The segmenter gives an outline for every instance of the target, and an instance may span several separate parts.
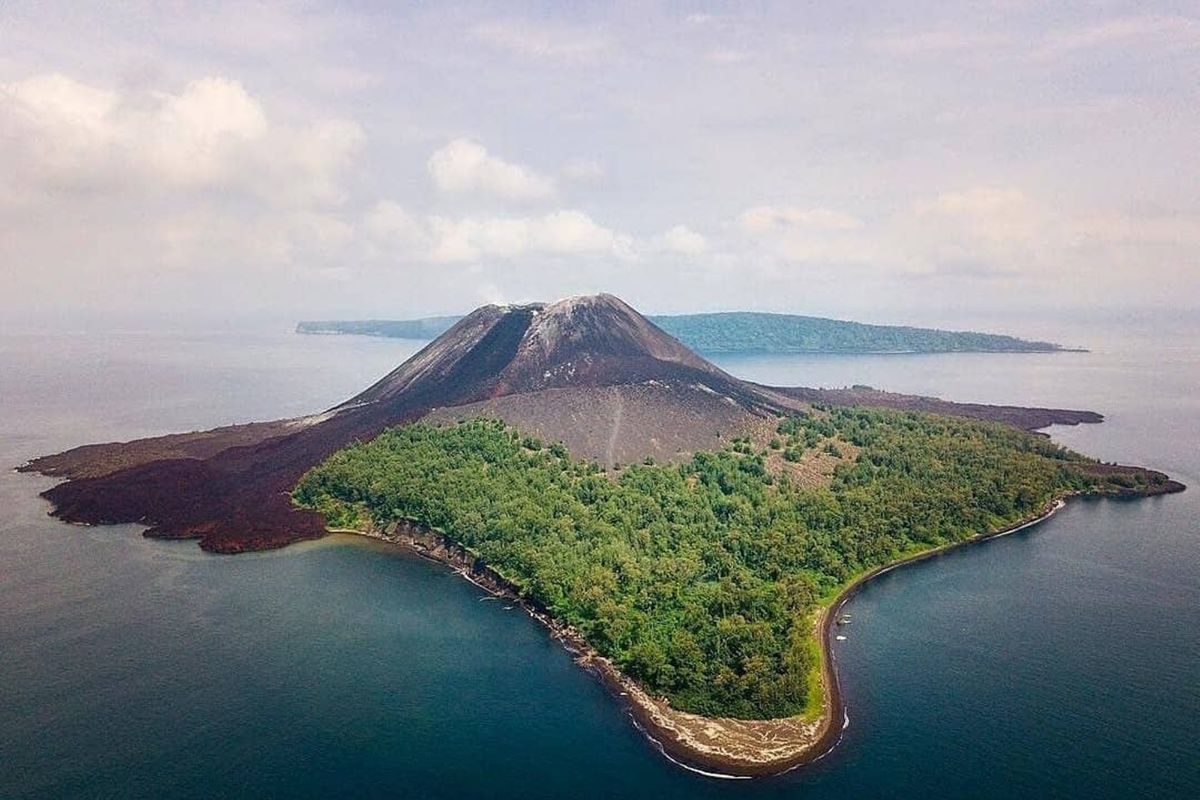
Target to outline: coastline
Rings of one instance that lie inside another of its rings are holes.
[[[715,779],[744,779],[779,775],[819,761],[836,748],[849,724],[849,715],[841,694],[833,646],[834,624],[844,605],[872,579],[905,565],[927,560],[962,546],[1015,533],[1045,521],[1064,507],[1071,493],[1054,498],[1038,512],[1001,529],[912,554],[863,573],[841,589],[833,599],[815,614],[814,628],[821,660],[822,712],[814,719],[793,718],[758,720],[704,717],[671,708],[664,698],[655,698],[590,646],[573,627],[553,617],[541,603],[521,597],[517,587],[460,544],[444,534],[408,522],[391,524],[386,530],[328,529],[332,533],[352,534],[401,546],[420,556],[453,569],[461,577],[494,596],[501,597],[517,605],[548,629],[581,667],[595,675],[631,715],[635,727],[670,761],[685,769]]]

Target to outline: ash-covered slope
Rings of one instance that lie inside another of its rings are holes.
[[[535,314],[541,309],[540,305],[512,306],[487,305],[474,311],[372,386],[334,409],[339,410],[403,399],[426,398],[432,404],[441,405],[488,396],[493,393],[501,372],[511,364]]]
[[[697,384],[753,406],[762,402],[758,392],[687,349],[622,301],[610,294],[569,298],[549,305],[485,306],[473,312],[380,381],[337,408],[344,409],[403,398],[408,402],[420,398],[440,407],[549,389],[613,386],[653,381]]]
[[[317,514],[292,508],[289,492],[307,469],[353,441],[371,439],[387,427],[423,418],[450,420],[479,415],[499,417],[544,439],[565,441],[574,455],[611,465],[645,458],[680,459],[697,450],[716,448],[772,415],[803,410],[807,396],[742,382],[696,355],[620,300],[607,294],[569,299],[546,305],[486,306],[475,311],[368,389],[325,413],[303,418],[123,443],[87,446],[33,461],[22,469],[69,478],[45,493],[62,519],[85,524],[144,523],[150,536],[200,539],[204,549],[222,552],[269,548],[324,534],[324,522]]]

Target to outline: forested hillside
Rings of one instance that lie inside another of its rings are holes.
[[[1048,342],[1030,341],[1010,336],[984,333],[939,330],[906,326],[872,325],[848,321],[795,315],[749,312],[720,313],[651,317],[654,322],[692,349],[710,354],[757,353],[876,353],[899,352],[1038,352],[1060,350],[1059,346]]]
[[[350,446],[307,473],[293,494],[298,504],[323,512],[330,527],[385,526],[404,519],[442,532],[474,551],[524,592],[579,629],[592,645],[655,693],[667,695],[676,708],[711,715],[767,719],[807,712],[818,660],[812,614],[821,602],[859,573],[911,553],[995,530],[1035,513],[1064,492],[1094,488],[1106,478],[1084,475],[1085,459],[1040,437],[1005,426],[922,414],[839,408],[781,420],[776,435],[759,445],[740,438],[720,452],[699,453],[684,465],[639,464],[608,474],[598,466],[574,460],[558,443],[548,446],[494,421],[474,421],[448,427],[415,424],[393,428],[369,443]],[[824,481],[800,480],[787,467],[815,453],[834,458],[838,465]]]

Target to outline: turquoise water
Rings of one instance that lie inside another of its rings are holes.
[[[868,586],[847,608],[854,620],[837,649],[852,720],[843,744],[815,768],[774,779],[740,782],[707,779],[670,766],[636,733],[617,704],[523,613],[506,608],[439,567],[365,540],[336,537],[267,554],[225,557],[203,555],[193,544],[145,541],[135,527],[77,528],[51,521],[36,494],[49,480],[6,472],[0,475],[0,797],[847,797],[1200,797],[1200,490],[1142,502],[1078,501],[1042,526],[891,573]],[[348,397],[413,351],[408,342],[293,336],[62,336],[0,337],[0,463],[10,465],[68,445],[310,412]],[[968,400],[1094,408],[1110,416],[1105,425],[1053,430],[1056,439],[1103,458],[1152,465],[1200,487],[1200,353],[1187,341],[1148,359],[1129,343],[1091,354],[761,358],[725,360],[726,369],[761,381],[839,386],[856,382]]]

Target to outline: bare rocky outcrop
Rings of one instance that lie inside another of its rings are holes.
[[[818,403],[835,406],[861,406],[937,414],[1004,423],[1023,430],[1033,431],[1053,425],[1071,425],[1099,423],[1104,419],[1102,415],[1092,411],[951,402],[939,398],[882,391],[865,385],[842,389],[810,388],[759,387],[765,391],[806,403]]]

